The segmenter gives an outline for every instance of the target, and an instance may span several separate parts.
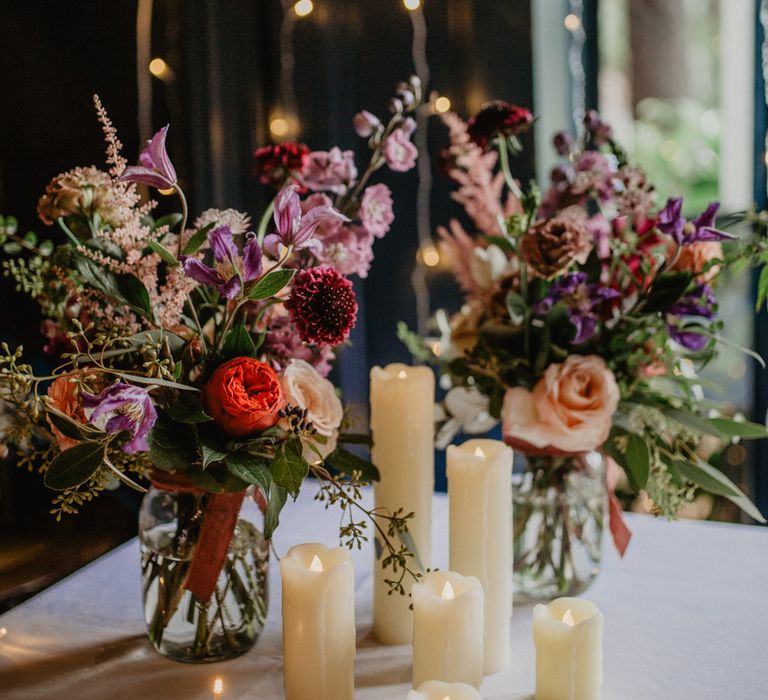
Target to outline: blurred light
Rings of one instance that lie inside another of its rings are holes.
[[[581,28],[582,24],[580,18],[576,15],[572,14],[568,14],[564,19],[564,24],[567,30],[572,32],[576,32]]]
[[[403,4],[407,10],[412,11],[417,10],[420,6],[422,0],[403,0]]]
[[[429,267],[436,267],[440,262],[440,254],[435,246],[426,246],[419,251],[422,262]]]
[[[746,362],[741,358],[734,358],[729,364],[727,371],[728,376],[733,379],[741,379],[746,374],[747,368]]]
[[[741,464],[745,461],[747,455],[746,450],[742,445],[730,445],[726,452],[726,459],[729,465],[733,466],[737,466]]]
[[[680,146],[678,142],[672,139],[663,141],[659,147],[659,153],[664,160],[671,161],[676,159],[680,151]]]
[[[288,121],[282,117],[275,117],[270,121],[269,128],[272,135],[279,138],[284,137],[289,133],[290,126]]]
[[[314,9],[314,3],[310,0],[299,0],[295,4],[293,9],[297,16],[302,17],[308,16]]]
[[[156,57],[149,62],[149,70],[152,75],[160,79],[164,78],[170,73],[170,69],[167,63],[162,58]]]
[[[441,342],[437,341],[433,343],[432,342],[431,349],[432,353],[437,357],[439,357],[442,353],[442,347]]]
[[[223,694],[223,682],[221,678],[215,678],[213,685],[213,692],[214,696],[218,697]]]
[[[2,639],[7,636],[8,630],[7,632],[7,628],[3,627],[1,628],[0,629],[0,639]]]
[[[435,100],[434,105],[435,111],[439,113],[444,113],[449,111],[451,107],[451,103],[450,99],[444,96],[440,96]]]
[[[168,196],[169,196],[175,193],[175,188],[169,188],[165,189],[158,189],[158,191],[161,195]]]

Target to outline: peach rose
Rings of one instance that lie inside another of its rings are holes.
[[[679,271],[686,271],[697,275],[697,281],[701,283],[710,283],[719,272],[719,265],[714,265],[702,272],[709,261],[722,259],[723,255],[722,247],[720,241],[703,241],[681,246],[677,260],[670,270]],[[674,255],[676,245],[672,243],[668,255]]]
[[[620,393],[613,374],[600,357],[571,355],[561,364],[550,364],[532,392],[517,386],[506,391],[503,407],[503,436],[508,444],[529,453],[583,453],[600,447],[606,440],[610,431],[612,419],[620,398]]]
[[[79,397],[78,384],[70,381],[71,375],[67,375],[55,379],[48,388],[47,394],[51,407],[70,417],[77,422],[86,424],[86,416]],[[59,447],[62,451],[78,444],[78,440],[66,436],[57,429],[49,420],[49,425]]]

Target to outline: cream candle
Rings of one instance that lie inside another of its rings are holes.
[[[462,683],[447,683],[439,681],[427,681],[420,686],[417,690],[411,690],[408,694],[406,700],[482,700],[479,692],[472,686]]]
[[[401,507],[406,514],[413,511],[414,515],[407,525],[423,567],[429,567],[431,550],[431,509],[434,486],[434,375],[431,369],[396,363],[383,368],[375,367],[370,372],[371,427],[373,440],[372,461],[379,468],[380,480],[374,486],[375,507],[390,513]],[[411,642],[413,624],[409,597],[396,594],[388,595],[389,587],[384,580],[393,577],[391,570],[384,570],[378,560],[374,566],[374,633],[378,641],[385,644],[406,644]]]
[[[459,446],[449,446],[447,450],[447,468],[449,503],[450,553],[450,569],[479,579],[483,587],[485,615],[484,628],[484,672],[488,674],[502,671],[510,665],[511,655],[510,618],[512,614],[512,578],[513,566],[511,478],[513,451],[500,440],[472,439]]]
[[[281,561],[284,671],[285,700],[352,700],[354,688],[355,627],[354,612],[354,571],[348,550],[339,547],[330,549],[321,544],[305,544],[292,547]]]
[[[414,611],[413,640],[413,682],[414,688],[429,680],[466,683],[478,688],[483,681],[483,589],[478,579],[453,572],[434,571],[424,575],[411,589]]]
[[[601,696],[602,672],[602,644],[603,618],[597,607],[591,602],[576,598],[558,598],[547,605],[537,604],[533,612],[533,634],[536,651],[536,700],[599,700]]]

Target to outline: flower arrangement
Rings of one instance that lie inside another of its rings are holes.
[[[441,335],[424,342],[401,327],[401,337],[424,358],[439,363],[449,390],[440,411],[438,442],[445,446],[457,431],[483,433],[501,420],[504,440],[529,458],[529,468],[544,484],[558,483],[580,466],[572,457],[601,449],[623,468],[633,489],[648,492],[656,512],[673,518],[698,487],[729,498],[753,518],[765,522],[761,514],[734,483],[701,456],[698,445],[705,434],[726,441],[766,437],[766,427],[723,415],[702,400],[693,368],[706,366],[727,339],[722,336],[715,291],[726,270],[765,265],[766,255],[765,225],[757,226],[754,238],[741,239],[716,227],[717,202],[693,219],[684,216],[682,199],[671,199],[657,209],[655,188],[615,141],[610,126],[589,111],[579,139],[564,131],[554,136],[554,145],[564,162],[552,170],[549,188],[540,195],[534,184],[524,190],[514,178],[509,165],[532,121],[530,111],[495,101],[466,123],[453,113],[442,117],[450,132],[450,146],[440,155],[445,172],[459,187],[452,195],[463,207],[476,232],[471,236],[456,219],[439,231],[441,250],[465,296],[460,312],[436,317]],[[611,510],[614,534],[622,552],[629,539],[614,497]],[[764,271],[760,304],[765,297],[768,277]],[[749,213],[743,217],[757,224],[765,218]]]
[[[135,165],[126,164],[116,132],[97,96],[94,103],[106,138],[108,173],[94,167],[74,169],[53,179],[37,206],[44,224],[57,224],[66,240],[58,246],[31,233],[20,235],[13,216],[0,220],[0,238],[7,256],[2,269],[43,309],[45,350],[55,368],[46,376],[36,375],[17,349],[2,348],[0,359],[0,396],[9,410],[1,441],[18,445],[20,464],[42,471],[46,485],[58,491],[52,511],[59,520],[119,481],[142,491],[141,480],[148,477],[155,487],[202,497],[192,515],[205,518],[193,564],[206,561],[182,578],[201,606],[206,607],[226,556],[236,513],[248,489],[265,513],[265,539],[271,538],[288,495],[295,498],[308,474],[320,479],[320,499],[343,506],[341,537],[350,547],[365,539],[366,518],[357,519],[356,509],[372,521],[395,572],[393,587],[410,569],[410,551],[396,540],[407,530],[408,515],[367,511],[359,502],[359,486],[378,477],[375,468],[346,447],[368,441],[367,436],[349,433],[349,418],[328,375],[337,349],[345,343],[356,320],[357,304],[350,275],[366,276],[373,257],[373,242],[387,233],[394,218],[391,193],[385,184],[368,184],[372,174],[384,165],[399,173],[413,167],[417,151],[409,139],[416,125],[410,115],[422,101],[418,78],[398,85],[386,125],[368,111],[355,116],[355,129],[369,140],[370,160],[359,178],[352,150],[311,151],[303,144],[278,144],[256,151],[254,173],[277,194],[254,228],[248,215],[231,209],[203,211],[190,226],[189,206],[167,149],[168,125],[154,134]],[[177,196],[181,212],[155,219],[155,201],[142,201],[137,184]],[[147,589],[173,572],[161,561],[144,563]],[[178,605],[178,599],[149,626],[159,637]],[[198,631],[196,648],[210,636],[205,623]]]

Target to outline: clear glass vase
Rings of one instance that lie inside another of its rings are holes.
[[[600,571],[606,502],[605,467],[603,456],[596,451],[581,455],[557,456],[527,456],[525,470],[513,477],[514,530],[513,534],[514,588],[516,593],[534,599],[546,599],[577,594],[587,589]]]
[[[211,496],[206,493],[177,493],[152,487],[143,498],[139,518],[144,614],[150,640],[159,654],[177,661],[195,663],[219,661],[239,656],[254,646],[264,626],[267,611],[269,546],[259,526],[263,522],[260,510],[249,496],[244,499],[236,520],[230,543],[210,600],[202,601],[185,588]]]

